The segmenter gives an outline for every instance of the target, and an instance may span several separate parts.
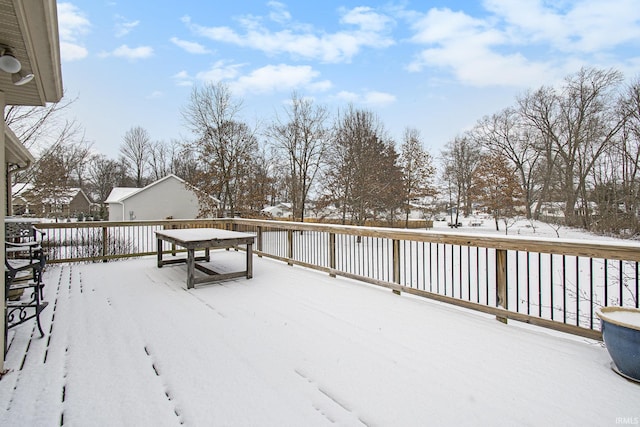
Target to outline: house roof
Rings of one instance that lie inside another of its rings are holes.
[[[34,187],[33,183],[17,183],[12,185],[11,189],[13,197],[23,196],[27,193],[33,191]],[[65,197],[70,197],[72,198],[76,196],[80,193],[84,196],[88,198],[82,189],[78,187],[70,187],[66,189],[59,192],[59,195]]]
[[[33,184],[27,183],[17,183],[12,185],[11,189],[13,198],[14,197],[20,197],[24,196],[24,194],[32,190],[33,188]]]
[[[282,209],[276,206],[267,206],[261,210],[261,212],[270,213],[274,213],[274,212],[282,210]]]
[[[42,200],[43,203],[53,203],[70,204],[74,198],[80,195],[90,203],[91,201],[84,192],[81,188],[68,188],[68,189],[61,191],[54,197],[44,197]]]
[[[35,160],[31,154],[24,146],[12,130],[4,123],[5,143],[5,161],[10,164],[19,166],[21,168],[29,167]]]
[[[120,203],[133,196],[159,184],[167,180],[171,179],[175,179],[182,183],[189,188],[192,188],[198,191],[200,191],[191,185],[181,178],[174,174],[170,174],[146,186],[141,188],[121,187],[114,187],[109,195],[105,201],[105,203]],[[218,202],[217,198],[211,197],[214,201]]]
[[[120,202],[125,199],[130,195],[137,192],[141,188],[129,187],[114,187],[110,193],[104,203],[116,203]]]

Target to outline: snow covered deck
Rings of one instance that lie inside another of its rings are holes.
[[[509,322],[506,326],[487,316],[380,288],[256,257],[253,280],[239,279],[186,290],[185,266],[157,268],[155,257],[103,264],[51,265],[46,274],[45,298],[51,302],[42,316],[47,335],[40,339],[31,322],[9,331],[10,348],[5,367],[11,370],[0,381],[0,426],[109,425],[163,426],[188,425],[273,426],[374,425],[383,426],[466,425],[610,425],[640,417],[640,386],[622,379],[609,368],[610,359],[602,344]],[[242,253],[218,251],[211,254],[214,266],[232,269],[245,262]]]

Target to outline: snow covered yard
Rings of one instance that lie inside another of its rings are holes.
[[[334,424],[351,426],[500,425],[610,425],[640,417],[640,386],[625,380],[609,369],[610,358],[600,343],[516,324],[503,325],[491,317],[345,279],[256,257],[253,278],[203,285],[187,292],[185,265],[157,268],[153,257],[111,263],[48,266],[45,279],[45,299],[51,302],[42,315],[46,336],[40,339],[31,322],[9,331],[10,347],[5,367],[11,370],[0,381],[1,426],[124,426],[211,426],[317,426]],[[239,269],[245,258],[234,251],[213,251],[212,262],[217,268]]]

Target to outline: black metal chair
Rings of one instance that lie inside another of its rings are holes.
[[[46,262],[46,257],[40,242],[29,238],[17,243],[15,238],[10,241],[5,242],[5,295],[6,299],[5,308],[6,327],[5,332],[5,355],[7,350],[7,335],[9,329],[24,323],[29,320],[35,318],[40,335],[45,336],[40,320],[40,314],[47,306],[49,302],[43,301],[43,286],[42,275]]]
[[[34,227],[33,222],[21,218],[16,221],[16,218],[7,218],[5,221],[5,241],[13,243],[22,243],[37,242],[41,243],[43,237],[46,233]]]
[[[15,283],[30,280],[41,282],[41,274],[46,262],[46,258],[42,246],[42,239],[45,233],[35,228],[31,222],[23,221],[5,221],[5,264],[10,261],[11,267],[6,266],[5,270],[9,271],[14,270],[16,276],[11,280]],[[42,289],[45,284],[40,284],[41,299],[43,296]],[[30,276],[24,272],[32,272]],[[36,266],[39,261],[41,268]]]

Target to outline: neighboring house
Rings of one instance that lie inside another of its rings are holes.
[[[158,220],[170,218],[175,219],[193,219],[199,216],[201,204],[197,194],[199,190],[190,185],[185,181],[175,175],[171,174],[142,188],[114,187],[105,202],[109,208],[109,221],[149,220]],[[219,206],[219,201],[211,196],[212,205]]]
[[[35,211],[32,201],[28,194],[31,191],[33,186],[30,184],[20,183],[16,183],[11,188],[11,209],[12,207],[11,214],[14,215],[33,215]]]
[[[292,218],[292,207],[291,203],[279,203],[274,206],[269,206],[262,209],[261,212],[265,215],[271,218]]]
[[[544,202],[541,204],[540,215],[543,218],[547,218],[564,219],[564,211],[566,202],[561,201],[553,201],[549,202]]]
[[[335,205],[331,205],[320,207],[314,202],[309,202],[305,209],[305,215],[307,218],[324,219],[340,219],[342,213]]]
[[[67,217],[90,216],[92,212],[92,207],[94,206],[84,191],[79,188],[70,188],[50,191],[46,195],[42,195],[35,192],[32,184],[19,183],[12,186],[12,200],[13,214],[18,215],[50,216],[61,217]]]
[[[85,217],[91,215],[93,204],[83,190],[79,188],[69,188],[43,198],[42,203],[43,213],[48,216],[68,217],[77,217],[81,216]]]

